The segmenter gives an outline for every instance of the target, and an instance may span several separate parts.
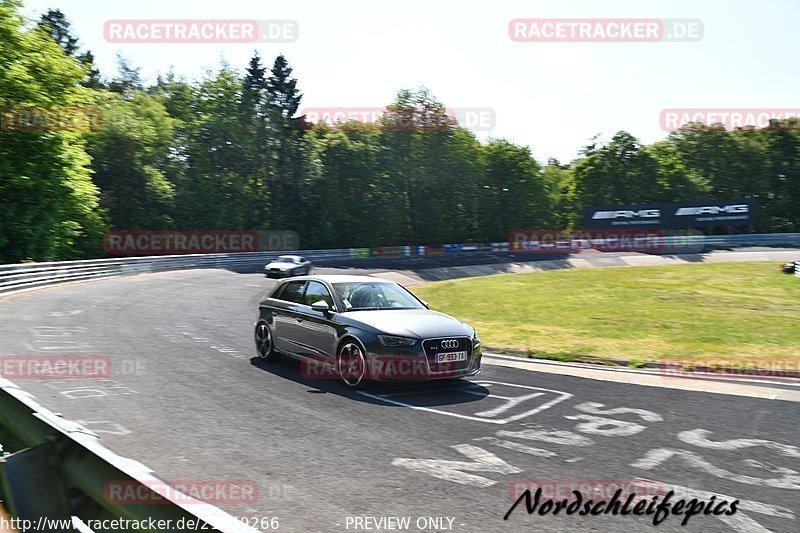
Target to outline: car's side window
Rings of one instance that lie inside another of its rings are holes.
[[[282,299],[282,293],[286,287],[286,283],[281,285],[277,285],[279,286],[274,290],[270,296],[270,298],[277,299]]]
[[[292,281],[287,283],[280,295],[280,299],[289,302],[303,304],[304,302],[304,291],[306,283],[305,281]]]
[[[332,297],[326,286],[322,283],[315,281],[310,281],[306,290],[305,297],[305,304],[310,306],[317,301],[325,301],[330,306],[334,306]]]

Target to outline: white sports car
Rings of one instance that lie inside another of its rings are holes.
[[[283,255],[268,263],[265,267],[265,273],[267,277],[288,277],[296,275],[309,275],[312,263],[308,260],[300,256],[294,255]]]

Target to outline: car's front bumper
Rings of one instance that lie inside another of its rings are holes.
[[[291,276],[293,271],[290,269],[281,270],[277,269],[265,269],[265,275],[268,277],[273,277],[278,278],[283,277],[287,277]]]
[[[393,349],[380,346],[372,346],[368,349],[370,358],[368,379],[379,381],[426,381],[446,379],[455,379],[478,375],[481,371],[482,352],[480,344],[473,346],[471,342],[466,361],[457,363],[434,363],[435,356],[425,350],[422,342],[412,348],[397,348]]]

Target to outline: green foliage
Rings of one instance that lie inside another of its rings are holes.
[[[87,150],[92,158],[92,168],[95,182],[102,191],[103,205],[109,210],[113,227],[131,229],[170,229],[174,185],[167,179],[165,171],[169,150],[173,142],[175,119],[170,117],[162,103],[140,92],[131,93],[129,101],[116,93],[103,91],[97,94],[96,104],[102,113],[102,128],[87,135]]]
[[[476,327],[483,345],[532,352],[536,358],[569,356],[572,360],[598,358],[636,362],[662,360],[730,365],[732,361],[753,362],[795,362],[800,348],[800,323],[797,319],[797,303],[800,299],[800,286],[795,278],[780,273],[772,262],[739,262],[735,263],[693,263],[636,267],[581,268],[511,275],[504,274],[435,282],[413,287],[414,294],[429,302],[432,308],[453,315]]]
[[[484,197],[481,203],[486,238],[493,240],[506,240],[510,229],[525,228],[542,228],[549,225],[551,208],[547,189],[541,174],[541,167],[533,158],[528,148],[517,146],[505,140],[492,140],[484,149],[486,171],[483,185]]]
[[[798,231],[800,227],[800,141],[797,119],[773,123],[769,128],[727,131],[720,126],[690,125],[647,147],[623,130],[604,145],[596,135],[571,164],[549,160],[543,168],[533,157],[530,148],[497,138],[483,144],[457,122],[426,88],[400,91],[378,124],[310,125],[298,113],[303,96],[286,58],[280,54],[269,67],[254,53],[243,75],[226,65],[196,81],[181,80],[171,71],[146,88],[136,67],[120,56],[117,75],[105,87],[90,51],[82,51],[63,12],[50,9],[37,22],[22,20],[19,0],[0,1],[0,109],[63,108],[96,108],[102,112],[100,126],[92,131],[0,131],[0,262],[88,257],[101,254],[102,234],[108,223],[115,229],[290,229],[298,232],[305,247],[314,248],[507,240],[509,230],[580,227],[584,205],[683,201],[702,198],[752,198],[757,204],[757,231]]]
[[[51,9],[42,15],[37,25],[54,40],[64,51],[67,56],[75,58],[80,66],[85,70],[85,76],[81,84],[86,87],[94,89],[99,89],[103,87],[99,72],[94,66],[94,55],[88,50],[79,54],[78,38],[71,34],[71,26],[69,22],[61,11],[57,9]]]
[[[100,253],[105,225],[99,203],[99,191],[91,179],[84,137],[80,131],[19,129],[4,127],[0,132],[0,262],[67,259],[96,255]],[[0,108],[12,114],[20,110],[47,109],[56,114],[79,113],[91,104],[91,93],[79,85],[85,74],[75,60],[67,57],[61,47],[42,29],[28,26],[18,13],[19,2],[0,2]]]

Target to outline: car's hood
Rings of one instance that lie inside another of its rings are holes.
[[[449,336],[472,336],[474,330],[466,324],[446,314],[426,309],[410,309],[406,310],[379,310],[346,312],[341,315],[344,320],[358,322],[374,329],[374,332],[407,337],[430,338]]]
[[[272,268],[289,269],[294,267],[295,265],[291,263],[271,262],[266,265],[265,268]]]

